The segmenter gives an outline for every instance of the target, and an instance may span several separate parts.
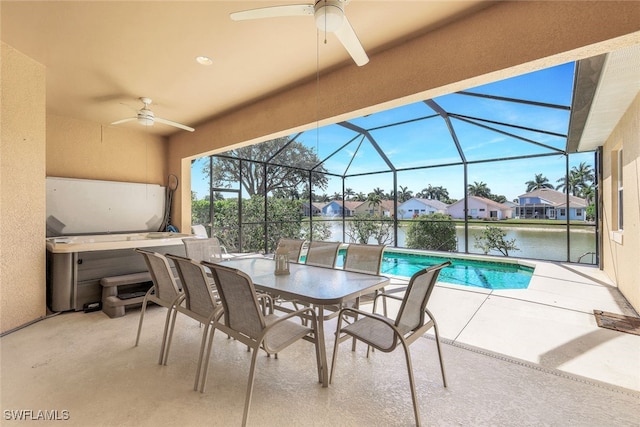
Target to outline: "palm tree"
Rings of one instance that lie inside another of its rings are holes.
[[[570,172],[568,177],[563,177],[557,180],[558,184],[556,190],[571,194],[575,196],[580,192],[581,181],[578,175],[572,170]]]
[[[435,186],[437,187],[432,187],[432,188],[434,199],[444,202],[447,202],[449,199],[449,194],[447,189],[441,186]]]
[[[566,176],[557,180],[560,184],[555,188],[561,191],[569,191],[572,195],[587,198],[587,197],[584,193],[586,188],[592,184],[594,179],[594,175],[592,167],[585,162],[581,162],[577,167],[574,165],[569,174],[569,179],[567,183]]]
[[[402,203],[412,198],[413,191],[407,189],[409,188],[405,186],[399,186],[398,198],[398,202]]]
[[[373,207],[376,211],[378,208],[382,203],[382,197],[374,192],[371,193],[370,192],[366,200],[368,203],[369,207]]]
[[[418,193],[420,198],[434,199],[433,194],[434,196],[434,191],[432,186],[429,183],[428,187],[424,188]]]
[[[338,192],[335,192],[331,197],[332,200],[342,200],[342,194]]]
[[[587,181],[594,181],[594,173],[592,167],[585,162],[581,162],[578,167],[574,166],[572,169],[583,182],[585,185]]]
[[[587,184],[589,185],[584,186],[581,190],[580,196],[586,199],[588,205],[592,203],[595,197],[595,189],[593,185],[591,184]]]
[[[381,197],[381,198],[386,195],[385,194],[384,190],[378,187],[375,187],[372,192],[376,195]]]
[[[474,181],[474,183],[468,185],[467,193],[472,196],[476,196],[480,197],[489,198],[491,194],[491,190],[488,187],[486,183],[482,182],[478,182]]]
[[[354,196],[354,200],[356,201],[360,201],[362,202],[366,201],[367,197],[363,192],[359,192]]]
[[[345,191],[345,197],[349,200],[356,194],[354,190],[351,188],[346,188]]]
[[[449,194],[447,189],[441,186],[433,186],[430,184],[425,188],[421,190],[423,191],[418,192],[415,196],[419,198],[424,198],[441,201],[447,203],[450,201]]]
[[[537,189],[547,188],[552,189],[554,188],[553,184],[549,183],[549,180],[541,173],[539,174],[535,174],[534,180],[527,181],[525,184],[527,188],[526,192],[528,193]]]

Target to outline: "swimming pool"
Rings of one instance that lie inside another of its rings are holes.
[[[502,262],[440,256],[425,254],[398,252],[391,250],[385,250],[381,269],[381,273],[387,275],[395,275],[409,278],[415,273],[423,268],[450,260],[452,264],[441,271],[439,277],[439,281],[452,284],[490,289],[526,289],[533,274],[534,268],[515,263]],[[343,266],[344,250],[340,250],[336,266]]]

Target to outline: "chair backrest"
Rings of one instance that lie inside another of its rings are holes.
[[[350,244],[347,248],[344,263],[344,270],[372,274],[380,274],[380,270],[382,262],[385,245]]]
[[[423,325],[424,321],[424,315],[426,307],[440,272],[443,268],[451,264],[450,260],[438,265],[432,266],[419,271],[412,276],[408,285],[395,322],[396,326],[402,325],[405,330],[414,330]]]
[[[308,251],[306,255],[305,263],[309,265],[325,267],[334,268],[341,243],[339,242],[315,241],[311,241],[309,244]]]
[[[206,238],[209,237],[207,232],[205,226],[201,224],[196,224],[191,226],[192,234],[193,234],[198,237]]]
[[[148,269],[152,278],[155,290],[155,296],[158,298],[171,303],[181,292],[179,287],[174,277],[169,263],[166,257],[159,253],[138,248],[134,249],[143,256]]]
[[[210,261],[214,262],[222,260],[222,250],[219,241],[215,236],[210,238],[188,238],[182,239],[185,247],[186,256],[191,259],[198,261]]]
[[[204,262],[203,264],[211,269],[213,273],[219,295],[224,308],[225,325],[234,330],[253,339],[258,339],[266,326],[252,280],[251,278],[239,270],[218,264]]]
[[[278,248],[283,248],[287,249],[289,262],[299,263],[300,255],[303,245],[305,241],[301,239],[293,239],[281,238],[278,243]]]
[[[179,276],[182,283],[185,295],[185,305],[187,309],[205,318],[209,317],[220,305],[216,301],[209,282],[205,268],[199,262],[180,256],[168,254],[167,258],[172,260],[176,267]]]

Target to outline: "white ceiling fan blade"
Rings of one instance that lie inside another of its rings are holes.
[[[344,22],[341,28],[335,31],[334,33],[338,39],[344,46],[358,66],[362,66],[368,63],[369,59],[355,32],[349,22],[346,16],[344,18]]]
[[[308,15],[313,16],[314,12],[314,6],[307,4],[301,4],[297,5],[285,5],[261,8],[231,13],[230,18],[235,21],[269,18],[287,16],[304,16]]]
[[[158,117],[154,117],[155,122],[161,123],[179,128],[188,131],[193,132],[195,129],[185,125],[172,121],[164,119]]]
[[[132,117],[134,118],[129,118],[116,121],[112,122],[111,125],[116,125],[132,121],[137,120],[137,117]]]

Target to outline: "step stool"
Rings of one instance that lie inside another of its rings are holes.
[[[102,278],[99,283],[102,285],[102,311],[111,318],[120,317],[125,315],[125,308],[131,306],[142,303],[147,290],[138,292],[118,292],[118,286],[134,285],[153,281],[149,272],[141,272]]]

